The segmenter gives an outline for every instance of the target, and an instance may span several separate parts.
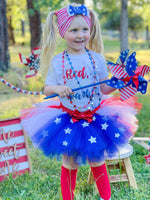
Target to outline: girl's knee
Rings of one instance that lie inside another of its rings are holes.
[[[89,163],[90,167],[97,167],[102,165],[106,162],[104,161],[100,161],[102,162],[95,162]]]
[[[63,159],[62,165],[66,168],[71,170],[78,169],[79,165],[75,160],[73,157],[70,157],[66,155],[65,156],[64,154]]]

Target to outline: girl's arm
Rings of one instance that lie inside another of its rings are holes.
[[[100,85],[101,88],[101,92],[105,95],[107,95],[111,93],[117,89],[109,86],[105,83],[104,83]],[[108,77],[106,78],[99,81],[102,81],[110,79]]]
[[[65,97],[71,95],[69,94],[73,94],[72,90],[68,86],[58,85],[60,86],[56,85],[55,86],[49,85],[45,85],[44,88],[44,94],[47,96],[54,95],[52,94],[57,94],[61,97]]]

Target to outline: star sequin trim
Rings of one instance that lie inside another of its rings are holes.
[[[61,123],[61,118],[59,118],[57,117],[54,122],[57,124]]]
[[[118,138],[120,137],[120,134],[119,133],[115,133],[115,137]]]
[[[119,127],[121,128],[117,128],[119,129],[122,134],[125,130],[123,127]]]
[[[97,120],[96,119],[95,115],[94,117],[93,115],[93,121]]]
[[[82,122],[82,125],[84,128],[90,125],[89,124],[88,122],[84,122],[83,124]]]
[[[65,134],[71,134],[72,129],[68,128],[63,130],[65,131]]]
[[[91,144],[94,143],[98,143],[96,141],[96,137],[91,136],[91,138],[87,140],[91,142]]]
[[[67,146],[68,145],[67,141],[63,141],[63,146]]]
[[[107,130],[107,127],[110,126],[106,123],[102,124],[101,123],[102,129],[103,130]]]
[[[41,134],[42,134],[43,138],[47,137],[48,135],[48,131],[43,130]]]

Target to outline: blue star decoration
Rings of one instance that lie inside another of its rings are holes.
[[[106,84],[114,88],[119,89],[121,96],[120,100],[125,100],[129,98],[137,93],[137,91],[139,91],[143,94],[145,94],[147,89],[147,85],[148,81],[144,79],[144,75],[149,72],[150,72],[150,67],[146,65],[140,66],[138,68],[137,63],[137,61],[135,57],[136,56],[136,52],[134,52],[130,55],[128,57],[129,51],[128,49],[121,53],[116,63],[113,63],[109,61],[107,61],[107,64],[110,71],[112,72],[113,76]]]

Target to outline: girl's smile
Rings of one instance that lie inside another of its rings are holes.
[[[65,41],[66,39],[68,53],[73,54],[78,54],[85,53],[85,48],[89,41],[90,37],[90,29],[84,18],[80,15],[77,15],[73,20],[69,28],[65,33],[64,36]]]

